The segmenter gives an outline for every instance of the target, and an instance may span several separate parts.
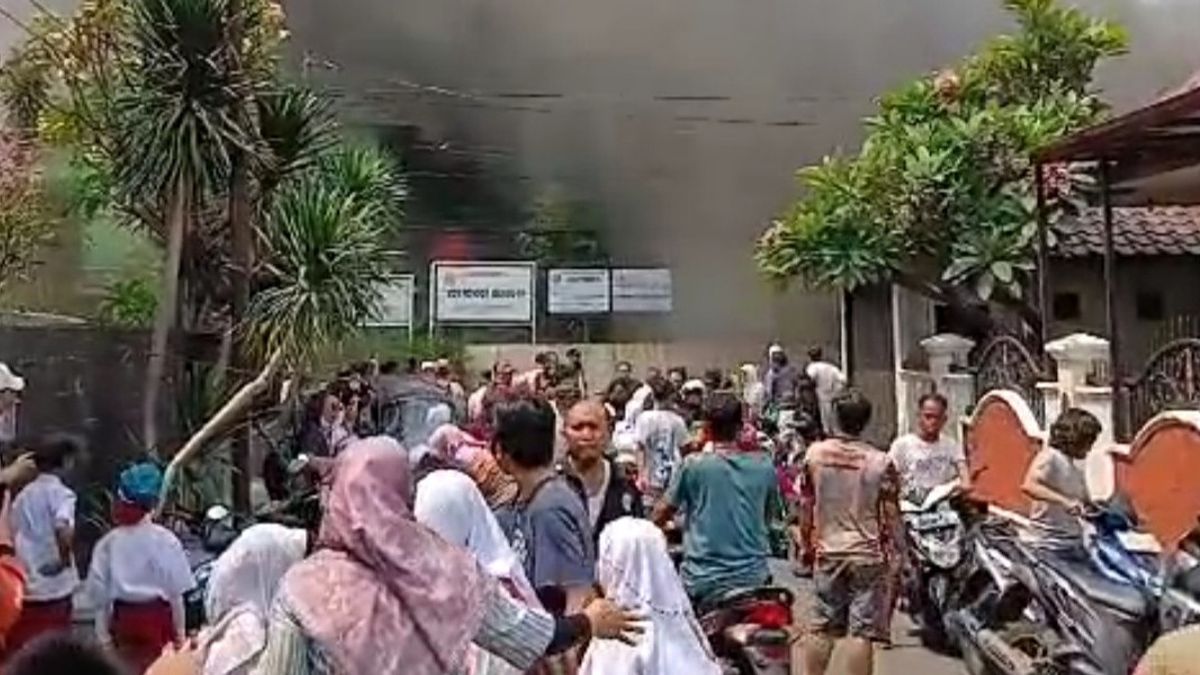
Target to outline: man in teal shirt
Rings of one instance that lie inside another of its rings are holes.
[[[770,554],[768,521],[781,511],[782,501],[772,457],[763,452],[749,452],[739,449],[737,442],[743,423],[743,405],[737,397],[727,394],[713,394],[706,407],[706,419],[713,444],[704,451],[687,457],[654,513],[654,521],[660,526],[667,524],[680,512],[685,516],[684,555],[681,571],[685,589],[695,605],[699,605],[730,590],[764,586],[769,580],[768,558]]]

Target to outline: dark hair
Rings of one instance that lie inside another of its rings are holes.
[[[8,675],[124,675],[124,671],[100,649],[67,634],[54,634],[41,637],[26,645],[6,665],[4,672]]]
[[[495,428],[492,445],[522,468],[530,469],[548,466],[553,462],[556,430],[556,415],[550,404],[543,398],[527,393],[522,393],[509,400],[498,403],[494,412]]]
[[[76,437],[65,434],[52,434],[42,438],[34,451],[34,460],[39,470],[43,472],[56,470],[62,468],[65,464],[67,459],[78,454],[82,451],[82,442]]]
[[[938,403],[944,411],[948,410],[948,401],[946,397],[940,393],[936,392],[926,392],[919,397],[917,403],[918,410],[924,406],[928,402],[933,401]]]
[[[667,373],[668,377],[673,374],[678,374],[685,382],[688,378],[688,372],[686,367],[682,366],[676,366],[668,369]]]
[[[383,363],[380,368],[380,374],[390,375],[395,374],[399,371],[399,365],[397,361],[393,360],[390,360]]]
[[[577,348],[571,348],[566,351],[567,358],[582,358],[582,352]]]
[[[1086,453],[1092,446],[1102,430],[1100,422],[1094,415],[1087,411],[1079,408],[1069,408],[1060,414],[1050,427],[1048,443],[1052,447],[1056,448],[1073,455]]]
[[[820,360],[823,356],[823,352],[822,348],[818,346],[814,346],[809,349],[807,353],[810,359],[815,360]]]
[[[656,404],[664,404],[669,402],[674,398],[676,393],[675,386],[665,377],[660,376],[651,379],[648,384],[651,390],[651,394]]]
[[[480,372],[481,379],[484,381],[491,381],[493,377],[493,370],[484,370]]]
[[[743,426],[743,404],[739,398],[729,393],[721,392],[711,395],[705,405],[704,416],[714,440],[720,442],[729,442],[737,440]]]
[[[833,404],[839,427],[843,432],[852,435],[858,435],[865,429],[870,420],[873,408],[869,399],[856,389],[848,389],[835,397]]]

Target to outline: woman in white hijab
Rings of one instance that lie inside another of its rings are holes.
[[[434,531],[448,542],[468,549],[488,573],[499,580],[514,597],[533,607],[541,607],[533,588],[526,578],[521,561],[512,549],[473,479],[463,472],[452,470],[437,470],[418,481],[413,513],[416,520]],[[470,670],[471,675],[516,675],[521,672],[485,651],[472,647],[475,652]]]
[[[668,675],[678,673],[693,675],[721,675],[721,670],[696,619],[667,551],[666,541],[661,531],[649,521],[626,517],[611,522],[600,535],[597,576],[606,598],[622,607],[634,610],[645,616],[645,632],[635,646],[612,640],[593,640],[586,652],[579,675]]]
[[[289,569],[304,558],[307,546],[307,531],[271,524],[259,524],[246,529],[214,563],[208,585],[205,609],[210,626],[201,637],[203,660],[203,675],[249,675],[266,647],[270,609],[280,582]]]
[[[747,362],[740,367],[742,378],[742,395],[743,401],[756,417],[762,414],[765,405],[766,391],[765,386],[761,381],[758,366]]]

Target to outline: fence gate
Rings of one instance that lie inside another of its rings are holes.
[[[1156,414],[1168,409],[1200,409],[1200,339],[1186,338],[1172,341],[1157,350],[1148,360],[1140,375],[1126,384],[1130,429],[1139,429]]]
[[[1021,395],[1028,403],[1041,424],[1045,424],[1045,411],[1043,398],[1037,387],[1039,381],[1049,378],[1040,361],[1022,341],[1012,335],[1002,334],[990,338],[976,349],[972,359],[972,368],[975,378],[976,397],[981,397],[989,391],[1000,389],[1012,390]]]

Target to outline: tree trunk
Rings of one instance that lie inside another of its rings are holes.
[[[273,353],[257,376],[251,381],[241,387],[196,433],[192,435],[172,458],[165,471],[157,513],[161,513],[165,506],[180,469],[194,458],[203,447],[219,435],[221,431],[237,423],[250,408],[257,397],[267,390],[274,375],[278,372],[283,361],[283,350],[279,349]]]
[[[234,329],[233,357],[232,362],[236,382],[240,382],[251,363],[245,341],[238,338],[245,320],[251,292],[251,283],[255,261],[255,247],[250,190],[250,178],[245,154],[237,147],[231,149],[232,172],[230,178],[229,210],[233,264],[233,287],[232,322]],[[250,464],[250,429],[235,434],[232,445],[232,460],[234,468],[233,487],[233,503],[235,509],[245,511],[249,509],[252,472]],[[245,30],[242,0],[231,0],[229,4],[231,41],[239,47],[236,66],[240,77],[244,75],[240,50]],[[248,99],[235,104],[242,107],[236,116],[249,127]]]
[[[165,371],[170,336],[177,319],[177,305],[181,262],[190,208],[187,177],[179,177],[168,211],[168,231],[166,259],[162,275],[162,285],[151,340],[150,351],[145,378],[142,416],[142,438],[146,449],[154,456],[159,456],[158,419],[157,413],[162,382]]]

